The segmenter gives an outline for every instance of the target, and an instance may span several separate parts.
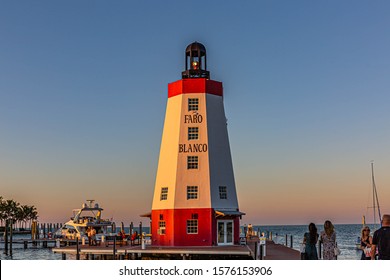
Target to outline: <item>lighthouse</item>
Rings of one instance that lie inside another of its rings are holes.
[[[152,244],[158,246],[218,246],[238,244],[239,240],[240,225],[239,220],[243,214],[239,209],[234,177],[227,127],[227,120],[225,114],[223,102],[223,87],[221,82],[211,80],[207,65],[206,49],[200,42],[194,42],[185,49],[185,69],[182,73],[182,79],[168,84],[168,97],[157,172],[151,214],[151,224]]]

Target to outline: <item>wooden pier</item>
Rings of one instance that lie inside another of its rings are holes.
[[[39,247],[46,248],[55,247],[57,242],[57,239],[45,238],[42,238],[38,239],[13,239],[12,241],[8,241],[8,244],[23,244],[24,249],[28,249],[30,247],[35,248]],[[76,243],[76,240],[72,239],[58,239],[58,242],[60,242],[60,246],[68,246]],[[0,240],[0,244],[5,244],[5,240]]]
[[[300,260],[301,258],[301,253],[298,251],[280,244],[276,244],[272,241],[267,241],[266,244],[266,255],[263,260]]]
[[[52,249],[54,253],[61,253],[64,260],[67,254],[76,255],[76,259],[84,258],[85,259],[164,259],[252,259],[251,252],[247,246],[227,246],[205,247],[165,247],[147,246],[143,249],[141,245],[132,246],[128,245],[118,246],[94,246],[83,245],[79,246],[71,246]]]
[[[266,257],[259,256],[258,238],[253,238],[244,245],[214,246],[210,247],[161,247],[149,245],[144,246],[138,245],[133,246],[116,242],[112,244],[102,244],[98,246],[80,245],[78,244],[70,246],[51,249],[55,253],[62,254],[62,259],[67,259],[67,255],[71,255],[77,259],[173,259],[196,259],[200,260],[217,259],[231,259],[252,260],[256,259],[275,260],[300,260],[300,252],[291,248],[273,242],[269,240],[266,243]]]

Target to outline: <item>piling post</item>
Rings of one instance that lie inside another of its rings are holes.
[[[290,248],[293,248],[293,235],[291,235],[290,238]]]
[[[39,225],[37,221],[34,221],[35,227],[35,229],[33,237],[34,240],[37,239],[37,234],[38,236],[37,232],[39,231]]]
[[[264,255],[263,251],[263,247],[264,249],[263,245],[260,245],[259,252],[260,250],[259,255],[259,259],[262,260],[263,260],[263,253]]]
[[[287,248],[288,246],[288,236],[286,233],[285,238],[285,242]]]
[[[34,239],[33,244],[33,246],[37,246],[37,242],[34,240],[38,239],[39,233],[39,225],[37,221],[34,221],[34,228],[33,241]]]
[[[36,221],[33,221],[31,225],[31,239],[35,239],[35,238],[36,234],[35,236],[36,228]]]
[[[28,241],[26,240],[24,240],[23,244],[24,242],[24,249],[27,249],[28,247]]]
[[[14,221],[10,220],[9,231],[9,253],[12,257],[12,241],[13,243],[12,238],[13,222]]]
[[[4,241],[5,241],[4,249],[4,253],[7,254],[8,254],[8,220],[6,220],[5,223]]]
[[[64,253],[62,253],[62,260],[66,260],[66,254]]]
[[[11,218],[10,222],[10,226],[9,230],[10,234],[10,252],[9,250],[11,257],[12,255],[13,247],[12,249],[13,243],[13,222]]]
[[[142,250],[146,249],[146,248],[145,240],[143,234],[141,234],[141,248]]]
[[[76,238],[76,260],[80,260],[79,247],[79,240],[77,236]]]
[[[37,229],[35,233],[35,238],[33,239],[39,239],[39,230],[40,224],[39,223],[35,224],[37,225]]]
[[[111,230],[114,235],[116,232],[116,225],[114,221],[111,225]]]
[[[114,236],[113,249],[113,258],[115,261],[116,257],[116,236]]]
[[[258,258],[257,259],[258,255],[258,243],[256,240],[255,244],[254,255],[254,260],[257,260]]]
[[[140,236],[138,240],[138,243],[139,245],[141,240],[140,239],[142,235],[142,220],[139,224],[139,232]]]
[[[43,238],[46,238],[46,223],[44,223],[41,225],[41,229],[43,226]]]

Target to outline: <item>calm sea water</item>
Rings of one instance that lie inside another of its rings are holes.
[[[356,249],[356,239],[360,236],[361,224],[341,224],[335,226],[338,244],[341,250],[341,254],[338,259],[343,260],[359,260],[361,255],[361,251]],[[0,259],[3,260],[9,259],[16,260],[61,260],[61,254],[54,254],[51,250],[51,248],[33,248],[30,243],[28,249],[23,249],[23,244],[13,244],[13,255],[11,256],[4,254],[4,245],[3,242],[0,246]],[[253,226],[255,231],[265,232],[266,234],[272,232],[273,240],[278,243],[285,244],[285,235],[288,235],[288,246],[290,246],[290,236],[293,235],[293,248],[299,251],[300,243],[302,242],[304,233],[307,232],[307,225],[299,225],[295,226]],[[13,239],[22,239],[29,238],[29,235],[15,235]],[[317,225],[318,231],[322,231],[323,227],[322,225]],[[145,227],[143,231],[148,233],[150,229]],[[128,228],[125,228],[126,232],[128,232]],[[371,230],[374,227],[370,226]]]

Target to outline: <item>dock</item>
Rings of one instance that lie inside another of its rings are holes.
[[[55,247],[57,242],[60,242],[60,246],[68,246],[76,243],[76,240],[72,239],[62,239],[44,238],[41,238],[37,239],[13,239],[12,241],[8,241],[8,244],[23,244],[24,249],[27,249],[29,246],[34,248],[38,247],[47,248]],[[5,240],[0,240],[0,244],[5,244]]]
[[[96,246],[80,245],[78,247],[73,245],[65,247],[52,249],[53,253],[62,253],[62,259],[66,259],[67,254],[76,255],[76,259],[80,259],[81,255],[83,259],[167,259],[219,259],[252,259],[251,252],[247,245],[204,247],[160,247],[148,245],[143,249],[141,245],[129,246],[131,245],[115,246],[103,246],[105,245]]]
[[[301,258],[301,253],[298,251],[280,244],[276,244],[272,241],[267,241],[266,244],[266,255],[263,260],[300,260]]]
[[[127,259],[131,260],[150,259],[170,260],[175,259],[192,260],[214,260],[223,259],[252,260],[256,259],[271,260],[300,260],[300,252],[280,244],[275,244],[272,240],[267,240],[266,245],[266,254],[264,257],[259,254],[258,238],[248,240],[245,245],[234,245],[203,247],[185,246],[175,247],[165,247],[149,245],[144,246],[138,245],[118,244],[114,243],[110,245],[106,244],[102,244],[98,246],[81,245],[79,244],[51,249],[55,253],[62,254],[62,259],[65,260],[71,255],[77,259],[118,259],[122,260]]]

